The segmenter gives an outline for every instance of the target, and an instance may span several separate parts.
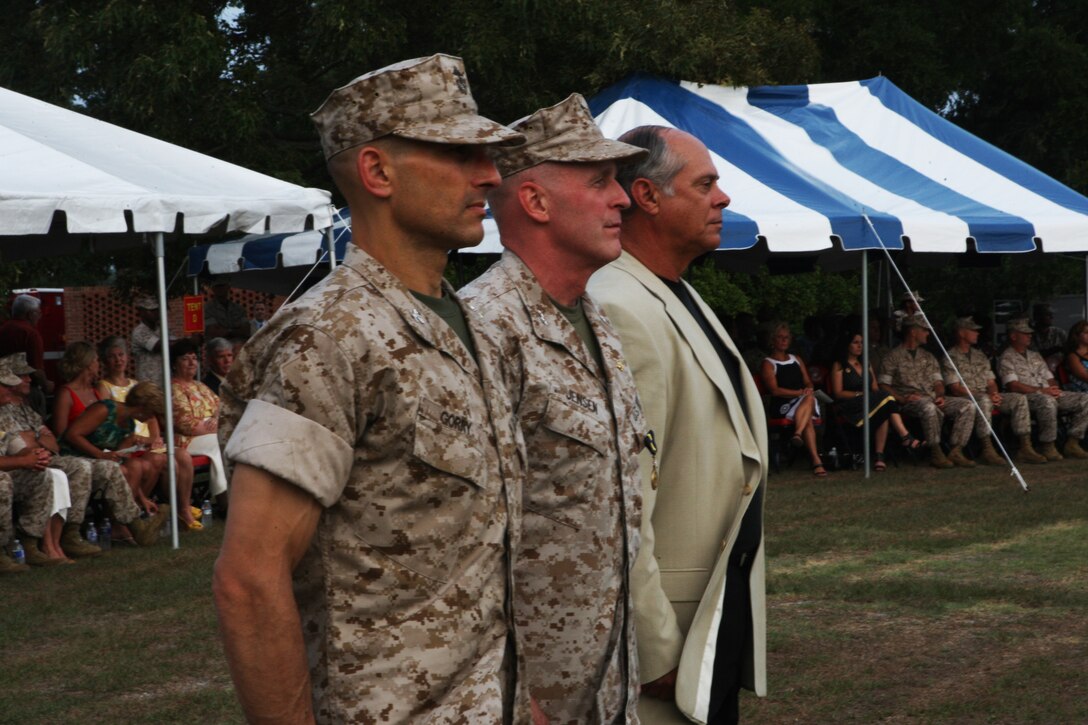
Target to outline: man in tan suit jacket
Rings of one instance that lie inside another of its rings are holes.
[[[688,133],[661,127],[640,127],[621,136],[623,142],[649,149],[648,157],[622,170],[620,179],[633,201],[622,220],[622,257],[594,274],[588,291],[602,304],[621,338],[658,451],[658,468],[644,452],[642,545],[632,576],[642,691],[638,712],[645,723],[685,722],[684,716],[702,723],[736,722],[739,687],[766,694],[765,568],[762,531],[762,503],[767,474],[766,426],[758,392],[735,346],[710,309],[680,277],[693,259],[719,245],[722,211],[730,200],[717,186],[718,176],[704,145]]]

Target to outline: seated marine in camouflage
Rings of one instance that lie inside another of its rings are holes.
[[[950,360],[941,362],[945,383],[950,394],[957,397],[969,398],[968,390],[982,411],[975,410],[975,433],[983,448],[978,460],[989,465],[1005,466],[1005,462],[993,447],[989,423],[994,411],[998,410],[1010,416],[1014,433],[1022,439],[1017,460],[1034,463],[1046,463],[1046,458],[1035,452],[1031,445],[1030,426],[1027,404],[1024,396],[1013,393],[1001,395],[989,358],[977,346],[980,326],[969,316],[956,319],[955,326],[956,343],[948,350]]]
[[[1045,360],[1039,353],[1029,349],[1034,330],[1027,318],[1019,318],[1008,322],[1009,345],[998,359],[998,374],[1007,392],[1025,395],[1031,413],[1036,418],[1041,454],[1051,461],[1057,461],[1067,457],[1083,459],[1088,457],[1080,444],[1088,427],[1088,394],[1061,390]],[[1057,434],[1057,420],[1059,413],[1068,417],[1068,439],[1060,454],[1055,445]]]
[[[973,409],[969,401],[963,398],[945,397],[945,387],[939,364],[934,356],[922,347],[928,339],[931,329],[922,313],[915,313],[902,319],[903,342],[887,354],[882,361],[878,379],[881,389],[893,396],[900,405],[902,414],[920,419],[923,427],[926,442],[930,448],[930,464],[937,468],[950,468],[954,466],[972,467],[976,464],[964,455],[962,449],[970,438]],[[946,416],[952,421],[953,427],[950,440],[951,450],[946,457],[941,447],[941,430]]]

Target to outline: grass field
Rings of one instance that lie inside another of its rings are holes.
[[[1088,465],[1065,462],[1024,469],[1032,491],[1024,495],[1006,471],[989,468],[941,471],[906,464],[865,481],[859,473],[839,473],[819,482],[800,466],[772,477],[768,491],[766,520],[769,570],[769,697],[742,697],[743,721],[765,723],[1084,723],[1088,714]],[[72,566],[0,578],[0,723],[241,723],[216,633],[209,578],[223,526],[182,536],[182,549],[123,550]]]

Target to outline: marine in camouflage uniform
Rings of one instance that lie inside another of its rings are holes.
[[[988,465],[1004,465],[1005,461],[998,455],[992,444],[990,420],[996,407],[1010,417],[1013,431],[1018,435],[1031,432],[1026,401],[1022,395],[1012,394],[1003,395],[999,392],[995,376],[988,357],[976,345],[981,327],[969,316],[956,319],[954,327],[958,342],[948,350],[950,360],[941,361],[945,385],[952,396],[967,397],[969,390],[981,410],[975,410],[975,433],[982,447],[979,459]]]
[[[483,186],[498,184],[498,174],[482,149],[485,144],[522,140],[520,135],[476,115],[460,59],[439,55],[378,70],[335,92],[314,116],[335,177],[350,202],[355,230],[383,226],[398,236],[392,240],[368,232],[347,250],[343,264],[257,332],[244,347],[223,387],[219,433],[232,474],[231,512],[215,577],[216,602],[235,686],[249,717],[305,717],[307,690],[318,722],[447,723],[529,722],[509,601],[513,590],[512,561],[520,533],[522,463],[520,438],[501,377],[498,351],[480,332],[481,320],[459,306],[451,288],[436,275],[416,292],[397,276],[397,251],[413,249],[387,207],[374,200],[359,178],[364,159],[389,166],[390,196],[400,204],[429,203],[449,190],[403,187],[396,182],[413,162],[440,171],[449,183],[474,187],[469,199],[444,197],[429,211],[450,216],[481,238]],[[425,142],[388,159],[373,141],[393,132]],[[267,626],[289,626],[296,605],[302,631],[284,633],[284,640],[302,637],[297,647],[266,641]],[[268,542],[260,534],[272,514],[288,519],[281,541]],[[337,154],[354,148],[351,181],[336,175]],[[292,571],[293,601],[282,601],[279,571]],[[269,687],[267,652],[278,658],[270,667],[293,674]],[[392,267],[381,264],[363,248],[393,253]],[[276,607],[250,606],[254,596],[275,599]],[[456,241],[426,233],[434,249]],[[285,686],[292,690],[274,706],[266,704]],[[480,214],[464,211],[478,193]],[[308,669],[308,681],[292,676],[300,664]],[[463,144],[455,155],[438,144]],[[428,306],[432,304],[450,315],[450,323]]]
[[[646,154],[643,149],[604,139],[582,97],[575,94],[510,126],[526,135],[526,144],[494,152],[504,185],[489,195],[505,249],[502,260],[460,292],[466,303],[483,317],[502,349],[507,384],[526,444],[529,472],[525,486],[522,543],[516,563],[515,616],[524,641],[529,688],[552,724],[637,722],[637,650],[628,577],[636,554],[640,522],[641,484],[637,458],[647,433],[634,382],[624,360],[618,338],[598,306],[583,292],[590,273],[619,254],[618,227],[620,211],[630,203],[614,177],[617,161]],[[530,220],[519,198],[525,183],[561,216],[559,220]],[[581,262],[607,239],[605,222],[614,220],[613,253],[604,253],[595,265]],[[583,235],[555,231],[564,219],[574,217]],[[567,298],[555,302],[545,289],[562,287]],[[599,185],[574,183],[569,174],[597,181]],[[596,223],[581,223],[587,205]]]
[[[0,358],[0,367],[19,377],[23,382],[13,390],[13,402],[0,407],[0,428],[19,434],[26,445],[32,448],[43,447],[53,453],[49,466],[63,471],[68,479],[72,507],[68,514],[61,541],[65,553],[70,557],[98,556],[102,549],[84,540],[79,533],[92,492],[101,491],[113,509],[116,520],[127,524],[139,516],[140,512],[134,503],[131,491],[117,462],[59,455],[59,446],[52,432],[45,424],[41,416],[26,402],[29,391],[30,377],[34,370],[22,352]]]
[[[1088,394],[1061,390],[1047,364],[1039,353],[1028,349],[1032,335],[1032,327],[1026,318],[1009,321],[1008,328],[1010,344],[998,358],[998,375],[1007,391],[1023,394],[1038,424],[1038,436],[1041,446],[1039,452],[1049,460],[1060,461],[1063,457],[1088,458],[1080,443],[1088,427]],[[1057,418],[1061,414],[1069,416],[1068,429],[1069,437],[1062,452],[1058,452],[1055,445],[1057,434]]]
[[[19,468],[12,468],[7,471],[13,482],[13,504],[19,512],[16,522],[17,528],[34,539],[41,539],[45,533],[45,528],[54,507],[54,496],[52,479],[50,472]],[[3,431],[0,435],[0,456],[7,457],[18,455],[25,448],[18,434]]]
[[[961,452],[970,437],[973,417],[973,408],[967,399],[946,397],[940,367],[935,357],[922,347],[931,331],[922,314],[916,313],[903,319],[902,323],[904,342],[889,352],[882,361],[878,381],[882,389],[893,395],[900,404],[902,413],[918,418],[922,424],[926,440],[931,452],[931,465],[940,468],[949,468],[955,465],[970,467],[976,465]],[[953,427],[949,442],[952,450],[946,458],[941,448],[941,432],[945,417],[951,418]]]
[[[133,497],[132,492],[117,462],[64,455],[53,455],[49,466],[60,469],[68,476],[70,488],[74,479],[78,488],[88,486],[88,494],[100,491],[109,505],[114,519],[122,523],[129,523],[140,516],[140,510]],[[44,424],[40,416],[28,404],[15,402],[0,407],[0,428],[17,433],[31,446],[40,445],[55,452],[59,449],[51,431]],[[82,515],[77,518],[73,510],[68,517],[69,522],[78,523],[83,521]],[[73,509],[77,507],[76,495],[73,491]]]

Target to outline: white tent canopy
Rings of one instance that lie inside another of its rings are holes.
[[[0,88],[0,246],[6,259],[67,254],[86,240],[132,246],[152,241],[157,268],[161,329],[167,330],[163,235],[169,233],[196,234],[233,231],[296,231],[330,225],[333,211],[329,192],[304,188]],[[166,394],[166,438],[169,460],[173,460],[173,427],[171,397]],[[169,383],[167,351],[163,349],[163,382]],[[176,509],[176,488],[171,467],[171,505]],[[179,545],[175,525],[172,544]]]
[[[65,214],[63,231],[72,234],[118,234],[152,232],[199,234],[220,228],[224,231],[296,231],[311,227],[324,227],[331,223],[330,194],[324,190],[307,189],[144,135],[4,89],[0,88],[0,235],[44,235],[57,231],[53,221],[58,212]]]

